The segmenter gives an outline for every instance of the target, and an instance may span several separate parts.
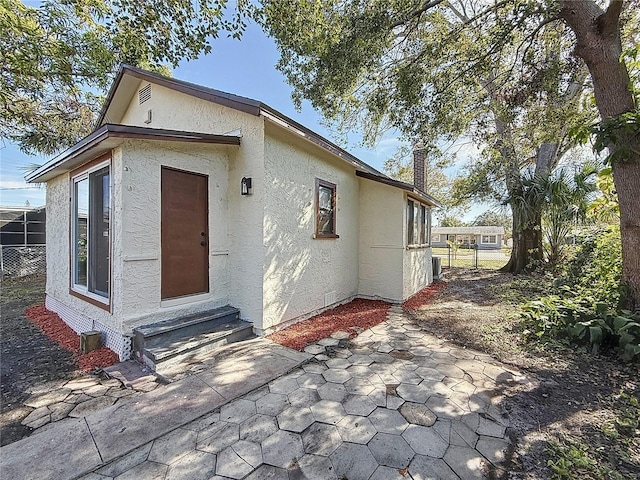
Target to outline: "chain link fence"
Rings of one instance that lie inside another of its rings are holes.
[[[2,273],[2,277],[21,277],[34,274],[46,273],[46,245],[16,246],[10,246],[2,245],[0,252],[0,266]]]
[[[442,268],[453,268],[486,269],[497,270],[506,265],[509,260],[511,252],[508,248],[487,250],[479,249],[474,246],[465,248],[461,247],[450,247],[434,247],[432,253],[433,257],[441,257]]]

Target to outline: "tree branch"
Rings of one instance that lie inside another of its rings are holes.
[[[392,29],[400,26],[408,22],[412,19],[420,16],[425,12],[430,9],[444,2],[446,0],[432,0],[427,2],[426,2],[419,8],[409,13],[406,17],[391,24]]]
[[[597,23],[599,33],[603,36],[609,36],[616,35],[618,31],[618,24],[623,5],[623,0],[610,0],[609,5],[605,12],[598,17],[596,21]]]

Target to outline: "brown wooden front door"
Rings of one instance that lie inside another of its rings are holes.
[[[161,179],[161,298],[165,299],[208,292],[209,288],[208,205],[208,180],[207,176],[162,167]]]

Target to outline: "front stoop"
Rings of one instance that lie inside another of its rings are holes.
[[[134,329],[134,349],[137,360],[156,372],[160,366],[164,367],[178,363],[188,357],[215,349],[228,344],[254,337],[251,323],[240,320],[240,313],[238,309],[230,306],[225,306],[210,311],[138,327]]]

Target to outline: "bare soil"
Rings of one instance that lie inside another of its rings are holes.
[[[72,354],[51,340],[33,323],[25,317],[25,311],[29,306],[43,302],[45,281],[44,274],[14,279],[4,279],[0,285],[0,306],[2,318],[0,325],[0,390],[1,394],[0,421],[0,444],[5,445],[29,435],[30,429],[19,423],[32,411],[21,404],[33,393],[50,390],[79,374]]]
[[[640,392],[638,365],[624,364],[615,354],[594,356],[577,347],[557,345],[537,345],[525,342],[522,333],[524,328],[518,315],[518,305],[524,300],[538,299],[547,292],[548,282],[543,278],[527,282],[524,289],[522,280],[509,274],[488,271],[454,270],[446,273],[444,286],[430,302],[413,310],[413,314],[425,330],[460,345],[485,352],[506,363],[517,367],[538,380],[534,386],[514,385],[503,391],[503,406],[509,413],[513,426],[512,437],[517,444],[502,472],[504,478],[533,480],[553,478],[547,463],[550,458],[549,441],[559,444],[575,442],[588,446],[588,452],[597,462],[612,471],[611,476],[597,476],[590,472],[573,470],[574,478],[614,478],[633,479],[640,478],[640,437],[637,431],[619,442],[602,433],[620,416],[620,391],[630,392],[637,397]]]

